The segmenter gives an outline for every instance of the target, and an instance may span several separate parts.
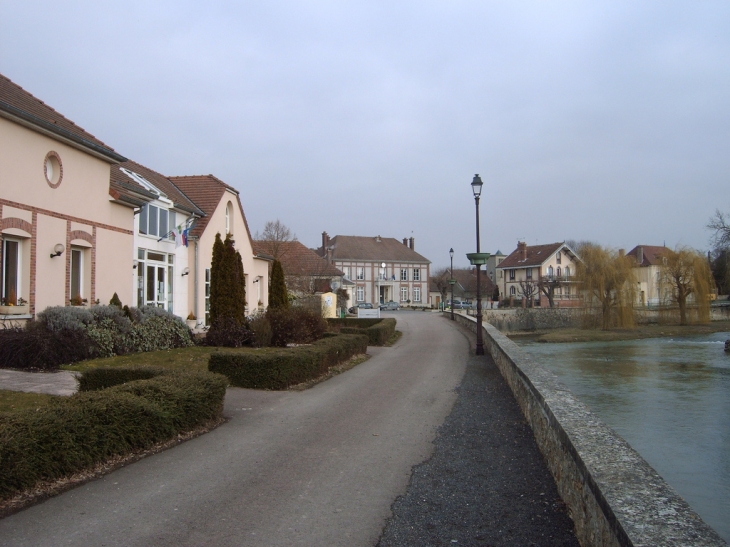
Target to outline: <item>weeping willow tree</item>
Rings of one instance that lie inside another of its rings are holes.
[[[586,295],[586,310],[593,318],[595,309],[599,307],[600,320],[603,331],[616,327],[629,328],[635,326],[633,307],[635,299],[635,279],[632,260],[624,255],[604,248],[592,243],[586,243],[581,246],[579,253],[581,260],[577,262],[576,271],[576,279]]]
[[[681,326],[688,324],[688,318],[689,306],[692,305],[692,311],[696,310],[698,322],[702,323],[710,321],[710,295],[714,286],[712,271],[706,257],[701,253],[685,247],[678,247],[675,251],[669,250],[662,256],[661,272],[663,281],[668,286],[670,299],[677,307]]]

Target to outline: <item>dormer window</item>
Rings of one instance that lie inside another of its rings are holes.
[[[139,233],[161,238],[167,236],[167,239],[171,239],[171,234],[168,233],[176,226],[175,212],[156,205],[146,204],[142,209],[139,216]]]

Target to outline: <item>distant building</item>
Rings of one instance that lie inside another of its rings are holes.
[[[322,245],[316,252],[344,273],[345,279],[353,281],[353,305],[366,302],[376,305],[390,301],[399,302],[401,306],[431,306],[429,290],[430,268],[430,261],[415,251],[415,238],[404,238],[402,242],[394,238],[355,236],[337,236],[330,238],[327,232],[322,233]]]
[[[549,303],[547,296],[540,291],[538,283],[552,281],[556,286],[554,290],[554,301],[558,307],[570,307],[581,306],[583,302],[575,284],[576,264],[579,259],[573,250],[563,242],[541,245],[529,246],[524,242],[519,242],[517,248],[496,267],[497,280],[502,298],[510,298],[521,299],[528,296],[538,305],[548,307]]]
[[[644,306],[658,306],[669,301],[671,297],[670,287],[665,283],[663,283],[662,268],[664,258],[670,250],[666,247],[660,246],[639,245],[634,248],[626,255],[634,259],[637,288],[637,303]]]

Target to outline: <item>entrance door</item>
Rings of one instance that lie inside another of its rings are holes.
[[[146,304],[159,307],[165,309],[167,308],[166,271],[166,266],[160,266],[148,264],[146,268]]]

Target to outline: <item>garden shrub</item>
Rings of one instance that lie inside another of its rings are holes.
[[[78,386],[79,392],[94,391],[111,387],[133,381],[152,378],[167,373],[165,369],[154,367],[100,367],[84,370],[78,378]]]
[[[228,377],[231,385],[246,388],[280,390],[318,377],[327,372],[329,368],[345,361],[355,355],[367,352],[367,337],[362,335],[340,335],[332,337],[326,337],[311,344],[290,348],[282,348],[236,353],[216,352],[209,357],[209,371],[223,374]]]
[[[346,318],[342,319],[336,318],[332,318],[327,320],[328,325],[333,329],[345,334],[364,334],[368,336],[369,341],[369,345],[380,346],[385,345],[395,332],[396,322],[395,318],[386,318],[380,319],[370,318],[364,319]]]
[[[307,308],[293,307],[291,308],[269,308],[266,315],[272,331],[271,346],[284,347],[290,343],[307,344],[319,339],[327,329],[327,324],[320,314]]]
[[[39,313],[37,321],[29,321],[24,329],[16,328],[0,330],[0,367],[28,369],[53,370],[64,364],[68,364],[91,358],[106,357],[138,352],[168,349],[192,345],[189,329],[182,320],[162,309],[150,306],[139,308],[127,308],[127,312],[114,306],[94,306],[90,308],[66,307],[50,307]]]
[[[64,398],[38,410],[30,410],[6,415],[0,424],[0,498],[5,499],[42,481],[52,481],[89,468],[116,456],[122,456],[172,438],[178,434],[193,429],[220,417],[227,383],[224,377],[204,372],[166,374],[147,380],[142,380],[98,391],[87,392]]]
[[[253,337],[252,333],[247,323],[242,324],[232,317],[218,317],[211,325],[205,337],[205,345],[211,346],[234,347],[241,347],[250,343]]]
[[[249,324],[252,334],[251,345],[255,347],[266,347],[271,346],[273,332],[269,321],[265,313],[257,313],[250,319]]]

